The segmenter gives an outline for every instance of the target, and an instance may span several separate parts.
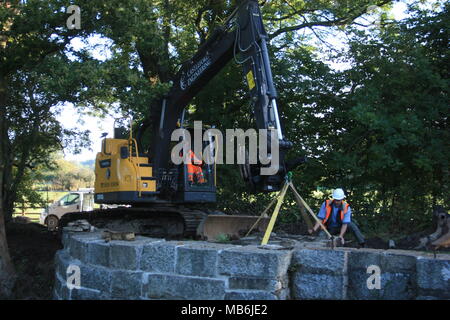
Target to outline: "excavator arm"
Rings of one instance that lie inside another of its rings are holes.
[[[277,104],[277,95],[270,66],[267,45],[268,39],[257,0],[242,0],[223,26],[216,29],[190,60],[184,63],[174,78],[171,89],[159,102],[152,106],[150,115],[141,125],[134,140],[131,129],[128,139],[117,136],[103,139],[102,148],[96,159],[95,202],[107,207],[102,211],[89,213],[89,223],[105,228],[133,230],[137,233],[152,236],[178,237],[196,234],[211,240],[222,234],[237,236],[258,224],[259,231],[264,230],[268,222],[267,218],[259,219],[255,216],[240,216],[211,214],[197,204],[216,202],[215,167],[204,161],[201,167],[196,164],[179,164],[168,162],[171,155],[171,137],[188,104],[230,60],[234,59],[242,67],[253,109],[257,129],[263,129],[264,135],[259,135],[259,156],[262,148],[267,150],[268,165],[262,156],[254,163],[249,159],[239,166],[244,179],[254,192],[271,192],[280,190],[284,184],[286,173],[302,161],[285,162],[285,154],[292,144],[284,139]],[[143,152],[143,134],[149,130],[151,138],[148,153]],[[61,226],[78,217],[71,214]],[[277,156],[279,161],[269,161]],[[127,205],[113,208],[107,206]],[[186,155],[184,149],[180,154]]]
[[[170,152],[171,133],[176,129],[176,124],[181,117],[184,109],[188,104],[228,62],[234,58],[242,66],[251,99],[257,129],[268,129],[267,144],[270,155],[271,149],[271,134],[275,134],[279,147],[279,166],[276,174],[264,176],[260,174],[260,168],[265,165],[259,163],[255,165],[246,164],[242,165],[241,172],[254,191],[276,191],[280,189],[287,171],[284,159],[285,152],[293,145],[284,139],[280,122],[277,104],[277,93],[274,85],[267,46],[268,37],[264,27],[258,2],[254,0],[245,0],[240,2],[238,6],[222,27],[217,28],[191,59],[183,64],[174,79],[172,87],[159,106],[154,106],[151,121],[146,121],[141,128],[138,139],[151,122],[153,126],[153,132],[149,152],[149,158],[155,173],[159,175],[168,167]]]

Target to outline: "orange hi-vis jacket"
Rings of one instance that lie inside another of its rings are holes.
[[[202,163],[202,161],[198,159],[194,152],[191,150],[189,150],[187,155],[188,159],[190,159],[192,163],[193,164],[197,165],[201,165]]]
[[[199,166],[202,165],[202,161],[197,158],[195,154],[192,150],[189,150],[188,155],[187,153],[189,160],[190,158],[191,162],[187,164],[188,175],[188,179],[190,182],[194,182],[194,176],[196,176],[199,183],[204,183],[205,181],[202,168]]]
[[[326,211],[326,215],[322,222],[325,226],[331,215],[333,203],[333,200],[326,200],[326,205],[325,209]],[[344,219],[345,214],[348,212],[349,205],[347,202],[343,201],[342,205],[342,209],[340,211],[340,221],[342,222]]]

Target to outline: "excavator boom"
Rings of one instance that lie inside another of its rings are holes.
[[[264,129],[266,135],[262,138],[270,156],[277,151],[279,161],[274,174],[263,175],[260,169],[269,166],[260,162],[259,156],[256,164],[245,163],[240,166],[244,180],[253,192],[272,192],[280,190],[290,167],[285,162],[285,154],[292,144],[284,139],[277,104],[277,93],[274,85],[267,46],[268,37],[263,24],[260,8],[256,0],[242,0],[223,26],[216,29],[208,39],[200,47],[193,57],[184,63],[172,81],[173,85],[167,94],[150,108],[148,118],[141,124],[135,138],[130,134],[128,139],[116,137],[112,139],[104,139],[101,152],[97,156],[96,163],[95,202],[106,205],[127,205],[133,208],[118,208],[119,215],[126,215],[130,218],[139,211],[139,220],[142,225],[142,215],[148,214],[148,220],[160,221],[158,226],[147,222],[148,230],[176,230],[179,235],[181,228],[171,228],[170,224],[181,226],[184,219],[184,229],[192,231],[199,218],[192,219],[189,210],[198,211],[198,204],[216,201],[215,164],[200,163],[197,159],[194,164],[184,164],[176,165],[170,161],[171,149],[171,137],[179,122],[183,126],[184,110],[191,101],[229,61],[233,60],[241,66],[246,80],[255,119],[256,129]],[[253,226],[257,217],[210,215],[201,225],[200,236],[211,239],[222,233],[236,236]],[[150,132],[151,139],[148,150],[143,149],[145,132]],[[267,219],[261,219],[257,228],[263,228],[267,223]],[[271,143],[275,140],[280,149],[275,150]],[[185,210],[188,205],[197,205],[195,209]],[[166,211],[167,222],[162,220]]]

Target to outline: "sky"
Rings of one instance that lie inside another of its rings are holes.
[[[83,149],[80,154],[74,154],[66,150],[64,152],[64,159],[72,161],[80,161],[94,160],[98,151],[100,151],[101,145],[101,136],[104,132],[108,133],[108,137],[113,137],[114,119],[120,116],[114,113],[103,118],[85,115],[81,113],[71,103],[67,103],[62,107],[62,111],[58,118],[58,119],[64,128],[69,129],[90,130],[90,135],[91,147]],[[88,45],[93,45],[94,43],[96,47],[93,53],[95,58],[103,61],[111,57],[108,48],[110,41],[99,36],[93,36],[88,39]],[[86,45],[78,38],[72,40],[70,45],[76,49],[80,49]]]
[[[113,137],[113,133],[114,117],[120,117],[116,114],[112,114],[104,118],[101,118],[80,114],[72,104],[65,104],[61,113],[58,117],[58,119],[64,128],[69,129],[77,128],[81,130],[90,130],[90,135],[91,145],[90,149],[83,149],[81,153],[76,155],[66,150],[64,153],[64,159],[72,161],[81,161],[94,160],[101,147],[101,134],[107,132],[109,137]],[[93,36],[88,41],[89,45],[95,44],[96,48],[93,52],[94,57],[101,60],[106,60],[109,56],[108,47],[109,41],[98,36]],[[405,11],[406,7],[405,1],[400,1],[395,3],[392,12],[396,20],[400,20],[406,17]],[[70,43],[75,49],[82,48],[84,45],[80,39],[75,39]],[[331,43],[335,45],[339,45],[339,43]]]
[[[114,116],[102,118],[84,115],[81,115],[72,104],[64,104],[61,114],[58,119],[62,124],[64,128],[69,129],[90,130],[90,135],[91,145],[90,149],[83,149],[81,153],[76,155],[68,151],[64,151],[64,159],[72,161],[79,161],[94,160],[98,151],[101,149],[101,138],[102,133],[107,132],[109,137],[113,137]]]

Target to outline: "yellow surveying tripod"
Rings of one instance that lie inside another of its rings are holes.
[[[300,195],[294,186],[292,182],[292,172],[288,172],[285,178],[285,182],[282,188],[276,198],[274,198],[271,202],[265,209],[253,226],[251,227],[246,236],[248,236],[257,224],[262,217],[266,216],[267,212],[270,208],[276,201],[276,205],[261,243],[261,245],[266,245],[269,240],[274,226],[287,191],[289,187],[293,192],[297,203],[300,209],[303,218],[307,224],[309,229],[312,228],[312,224],[304,210],[304,207],[308,211],[315,221],[319,223],[323,231],[325,232],[329,239],[333,240],[334,237],[331,235],[323,224],[316,216],[308,205]]]

